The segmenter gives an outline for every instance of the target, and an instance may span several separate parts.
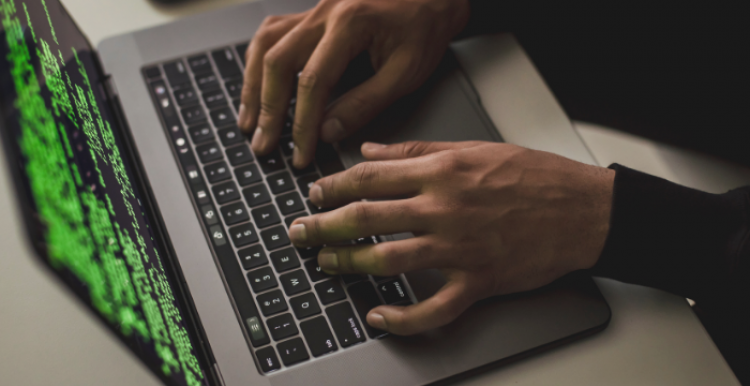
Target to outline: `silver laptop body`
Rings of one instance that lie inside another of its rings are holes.
[[[211,383],[230,385],[418,385],[439,382],[452,382],[470,374],[603,329],[611,318],[609,308],[591,279],[582,273],[573,274],[544,289],[525,294],[489,299],[477,303],[451,325],[414,337],[387,336],[346,347],[337,338],[338,350],[265,374],[254,352],[265,347],[280,349],[273,338],[261,348],[251,345],[252,326],[241,318],[237,302],[229,293],[227,276],[212,249],[213,235],[202,224],[195,198],[187,188],[173,140],[163,122],[143,71],[156,65],[201,53],[209,54],[215,50],[248,42],[266,15],[299,12],[314,6],[314,1],[270,0],[241,5],[160,26],[107,39],[99,45],[98,52],[103,71],[111,77],[104,86],[127,124],[128,131],[160,218],[173,250],[196,314],[198,327],[206,341],[211,361],[205,370]],[[499,141],[513,137],[513,143],[535,147],[534,143],[545,143],[549,138],[529,139],[522,128],[512,126],[499,128],[492,124],[503,120],[487,114],[477,91],[487,85],[473,84],[471,75],[478,76],[483,70],[470,60],[471,43],[456,45],[424,87],[395,104],[360,132],[335,147],[346,168],[362,161],[358,144],[367,139],[386,143],[407,140],[476,140]],[[409,299],[416,301],[430,297],[442,284],[444,279],[435,271],[407,273]],[[563,147],[568,146],[571,158],[587,161],[573,132],[558,131]],[[410,236],[404,234],[387,236],[385,240]]]

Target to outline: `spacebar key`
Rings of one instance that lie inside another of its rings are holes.
[[[237,260],[234,255],[234,251],[229,244],[224,243],[219,247],[217,243],[214,248],[226,281],[242,320],[250,337],[251,342],[254,347],[258,347],[270,343],[270,339],[263,325],[253,298],[244,279],[244,276]]]
[[[327,308],[326,312],[334,331],[342,347],[346,347],[365,341],[366,339],[358,321],[349,303],[345,302]]]

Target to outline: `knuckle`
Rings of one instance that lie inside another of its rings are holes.
[[[261,24],[261,30],[266,29],[271,26],[282,20],[284,18],[283,16],[275,15],[270,15],[265,17]]]
[[[348,205],[349,216],[355,228],[366,228],[371,222],[373,214],[371,208],[367,205],[361,202],[356,202]]]
[[[404,143],[403,150],[403,155],[405,158],[409,158],[418,156],[422,154],[426,151],[428,147],[427,143],[420,141],[409,141]]]
[[[316,89],[320,84],[320,78],[316,71],[310,70],[303,70],[300,74],[298,80],[298,93],[309,93]]]
[[[386,276],[399,274],[397,267],[397,253],[389,242],[376,244],[373,248],[373,265],[374,273]]]
[[[263,59],[263,64],[266,71],[270,72],[282,70],[285,66],[286,61],[282,51],[277,48],[271,50],[266,53]]]
[[[364,162],[357,165],[351,169],[352,177],[351,182],[355,190],[359,190],[371,185],[377,178],[377,173],[372,163],[368,162]]]
[[[370,12],[370,5],[364,2],[358,1],[343,1],[336,6],[334,10],[334,17],[339,20],[351,20],[367,14]]]
[[[280,108],[273,103],[267,102],[269,101],[262,100],[260,103],[260,112],[262,115],[273,116],[277,115],[279,113],[280,109]]]
[[[310,240],[316,240],[320,238],[322,225],[321,222],[321,216],[311,216],[310,228],[307,235]]]

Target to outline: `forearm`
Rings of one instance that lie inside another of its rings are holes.
[[[691,189],[617,165],[612,165],[616,172],[610,230],[604,249],[592,273],[628,282],[659,288],[696,300],[699,304],[724,303],[739,299],[750,300],[750,288],[748,284],[750,248],[748,223],[750,188],[744,188],[717,195]]]

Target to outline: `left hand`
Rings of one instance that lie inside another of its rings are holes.
[[[374,327],[401,335],[414,334],[449,323],[476,301],[491,296],[530,290],[545,285],[570,272],[591,267],[596,263],[608,233],[614,171],[573,161],[553,154],[505,144],[482,142],[410,142],[394,145],[363,144],[363,156],[376,162],[364,162],[346,171],[319,180],[310,190],[310,200],[320,207],[345,206],[335,210],[295,220],[290,228],[290,237],[297,246],[329,244],[368,236],[413,232],[416,238],[364,246],[342,246],[323,248],[317,260],[326,272],[336,274],[359,273],[386,276],[427,268],[440,268],[447,279],[447,284],[429,299],[410,306],[379,306],[370,311],[366,321]],[[362,202],[358,200],[394,198],[387,201]]]

